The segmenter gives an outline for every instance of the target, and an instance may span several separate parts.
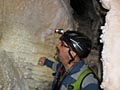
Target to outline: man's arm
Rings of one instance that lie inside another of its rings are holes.
[[[40,57],[39,61],[38,62],[39,65],[44,66],[45,65],[55,71],[57,70],[60,65],[59,64],[52,61],[45,57]]]
[[[94,76],[93,74],[90,74],[86,77],[85,77],[82,83],[82,90],[100,90],[100,86],[98,81]]]
[[[100,90],[99,85],[97,84],[89,84],[91,85],[87,85],[83,90]]]

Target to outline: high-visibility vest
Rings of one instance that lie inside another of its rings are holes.
[[[87,70],[83,71],[75,82],[67,86],[68,90],[80,90],[82,85],[81,85],[84,79],[88,74],[93,73],[90,69],[85,69]]]

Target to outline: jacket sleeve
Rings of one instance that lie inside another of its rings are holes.
[[[100,90],[100,86],[98,81],[94,76],[93,74],[90,74],[86,77],[85,77],[82,83],[82,88],[85,88],[82,90]]]
[[[83,89],[86,90],[100,90],[99,85],[97,84],[91,84],[87,86]]]
[[[60,64],[52,61],[48,59],[46,59],[44,65],[45,65],[55,71],[57,71],[60,66]]]

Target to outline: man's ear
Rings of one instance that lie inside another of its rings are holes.
[[[75,57],[77,55],[76,52],[75,52],[71,50],[70,52],[73,57]]]

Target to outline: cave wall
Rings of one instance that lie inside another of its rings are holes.
[[[119,71],[120,65],[120,57],[119,52],[120,54],[120,47],[119,49],[120,43],[119,41],[120,37],[120,19],[119,15],[120,17],[120,11],[119,13],[120,7],[120,1],[118,0],[101,0],[103,4],[103,6],[107,9],[109,9],[109,11],[106,16],[106,22],[104,27],[100,27],[103,29],[103,35],[101,35],[101,37],[103,41],[104,45],[103,46],[102,56],[103,66],[103,81],[101,86],[105,89],[103,90],[120,90],[120,75]]]
[[[71,22],[72,18],[70,13],[73,11],[66,11],[69,4],[65,4],[66,2],[59,0],[55,1],[51,0],[0,0],[0,56],[0,73],[1,71],[0,78],[0,90],[28,90],[28,88],[34,90],[50,90],[50,85],[53,78],[52,75],[52,71],[49,69],[45,67],[41,67],[37,65],[38,60],[40,56],[46,56],[52,59],[53,59],[55,52],[55,47],[58,35],[54,35],[54,30],[57,28],[71,29],[73,28],[73,24]],[[8,63],[13,63],[11,65]],[[5,80],[5,77],[9,77],[7,78]],[[6,67],[8,64],[9,66],[7,67]],[[23,85],[27,85],[26,87]],[[18,76],[15,75],[18,74]],[[20,72],[22,73],[17,73]],[[24,84],[19,84],[22,83]]]

